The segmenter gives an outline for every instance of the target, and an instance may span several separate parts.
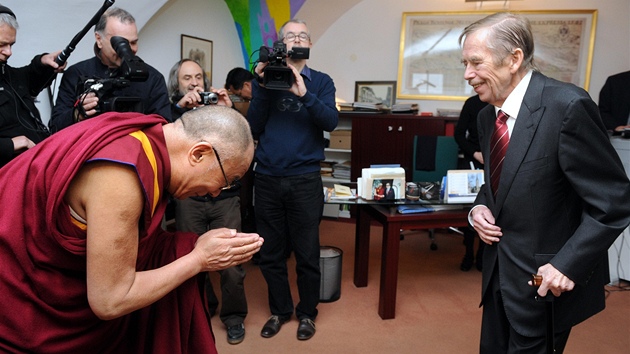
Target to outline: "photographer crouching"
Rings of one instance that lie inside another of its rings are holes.
[[[105,12],[95,26],[95,57],[80,62],[69,67],[65,72],[62,78],[55,106],[52,112],[49,127],[53,133],[85,119],[91,118],[106,111],[133,111],[146,114],[157,114],[172,122],[169,98],[163,75],[136,56],[138,49],[138,34],[134,17],[123,9],[112,7]]]

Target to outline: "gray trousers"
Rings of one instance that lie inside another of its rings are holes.
[[[176,200],[176,226],[179,231],[195,232],[200,235],[211,229],[225,227],[241,231],[240,197],[236,196],[229,198],[204,202],[192,199]],[[222,303],[220,313],[220,319],[227,327],[242,324],[248,312],[248,310],[244,287],[245,270],[239,265],[218,272],[220,276],[221,292]],[[210,280],[206,276],[206,290],[208,302],[211,313],[215,313],[219,302],[213,290]]]

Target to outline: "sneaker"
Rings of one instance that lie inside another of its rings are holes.
[[[228,326],[227,329],[227,340],[229,344],[237,344],[241,343],[244,339],[245,333],[245,328],[243,323],[233,326]]]

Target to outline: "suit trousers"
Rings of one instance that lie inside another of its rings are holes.
[[[255,177],[254,201],[257,231],[264,240],[260,253],[260,269],[267,283],[270,310],[272,315],[288,318],[293,314],[294,308],[288,277],[287,262],[287,249],[289,242],[296,258],[296,267],[299,302],[295,309],[298,319],[309,318],[314,320],[317,315],[317,306],[319,302],[320,282],[319,257],[320,259],[319,226],[322,217],[324,201],[323,189],[320,172],[284,177],[269,176],[257,173]]]
[[[240,231],[241,227],[240,200],[239,196],[235,196],[224,199],[205,201],[199,201],[190,198],[176,201],[176,226],[179,231],[195,232],[200,235],[211,229],[226,227]],[[220,278],[222,303],[220,313],[220,319],[228,327],[242,324],[248,312],[248,308],[244,288],[245,270],[239,265],[218,271]],[[219,302],[214,292],[208,274],[205,285],[207,299],[211,314],[216,311]]]
[[[539,337],[528,337],[518,334],[508,320],[504,307],[501,294],[497,264],[492,274],[490,288],[482,301],[483,309],[482,324],[480,346],[480,354],[547,354],[547,339],[545,336]],[[571,329],[563,332],[556,332],[554,337],[556,353],[560,354],[564,351]],[[540,326],[546,326],[546,323],[541,323]],[[484,263],[484,267],[489,266]]]

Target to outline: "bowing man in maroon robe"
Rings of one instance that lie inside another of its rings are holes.
[[[0,352],[86,353],[91,351],[125,353],[212,353],[216,351],[203,291],[204,272],[227,268],[249,260],[263,243],[257,234],[244,234],[228,229],[214,229],[199,237],[193,233],[166,232],[160,227],[169,195],[181,199],[196,195],[217,195],[246,172],[253,157],[254,147],[248,123],[237,111],[225,107],[207,106],[186,114],[178,121],[169,123],[160,116],[131,113],[109,113],[74,125],[49,138],[15,159],[0,170],[0,291],[3,301],[0,324]]]

